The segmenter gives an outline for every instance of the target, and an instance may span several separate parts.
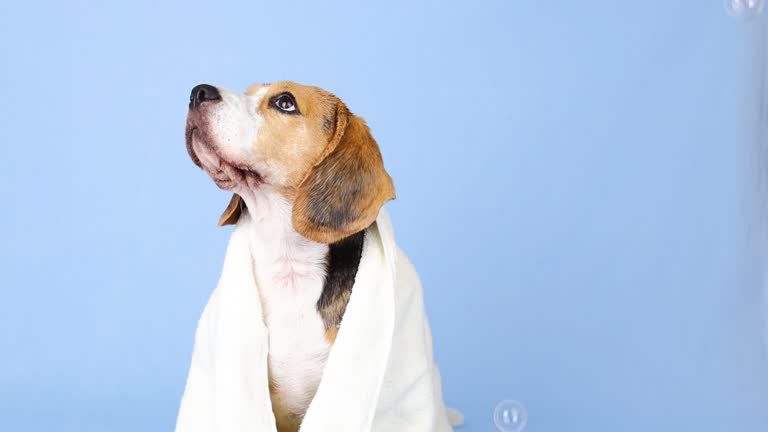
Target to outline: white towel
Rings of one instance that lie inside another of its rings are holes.
[[[362,256],[351,295],[338,334],[327,361],[318,390],[302,422],[300,432],[452,432],[450,421],[461,417],[458,413],[446,411],[442,398],[439,372],[433,360],[431,334],[423,304],[421,283],[412,265],[396,244],[388,215],[382,208],[376,221],[366,233]],[[268,349],[267,330],[263,322],[261,306],[251,267],[250,241],[246,231],[249,218],[243,217],[235,227],[229,242],[220,280],[201,317],[196,334],[193,356],[176,426],[176,432],[277,432],[268,387],[267,359]]]

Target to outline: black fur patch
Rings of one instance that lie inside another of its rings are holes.
[[[334,121],[335,120],[330,117],[327,116],[323,118],[323,128],[326,133],[331,134],[334,130]]]
[[[351,294],[362,255],[365,231],[364,230],[329,245],[328,264],[324,287],[317,304],[317,309],[323,320],[326,330],[339,327]]]
[[[314,196],[321,197],[310,202],[309,220],[314,224],[318,226],[335,229],[340,229],[355,221],[359,217],[359,213],[354,210],[354,204],[359,198],[362,192],[363,186],[356,182],[337,182],[337,184],[330,186],[320,183],[313,185],[310,192]]]

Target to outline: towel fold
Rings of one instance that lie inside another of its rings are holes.
[[[388,215],[383,208],[366,234],[362,256],[350,298],[315,397],[310,404],[301,426],[300,432],[452,432],[447,411],[442,401],[440,374],[433,360],[431,334],[423,304],[421,283],[413,266],[396,244]],[[261,305],[251,266],[250,240],[247,231],[248,217],[242,217],[231,234],[220,279],[199,321],[190,368],[177,420],[176,432],[277,432],[269,394],[267,365],[268,345],[267,330],[263,322]],[[461,417],[452,412],[451,419]]]

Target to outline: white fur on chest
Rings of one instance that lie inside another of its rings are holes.
[[[305,412],[318,387],[331,346],[325,338],[325,327],[316,306],[325,282],[328,245],[308,241],[293,230],[291,223],[291,207],[287,200],[267,186],[263,186],[254,196],[245,198],[250,218],[250,231],[254,273],[262,303],[265,323],[269,334],[269,375],[275,390],[273,397],[276,412],[281,411],[300,415]]]

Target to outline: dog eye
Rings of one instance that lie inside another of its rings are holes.
[[[272,104],[278,109],[284,112],[289,113],[297,113],[297,107],[295,101],[293,97],[290,93],[283,93],[273,98]]]

